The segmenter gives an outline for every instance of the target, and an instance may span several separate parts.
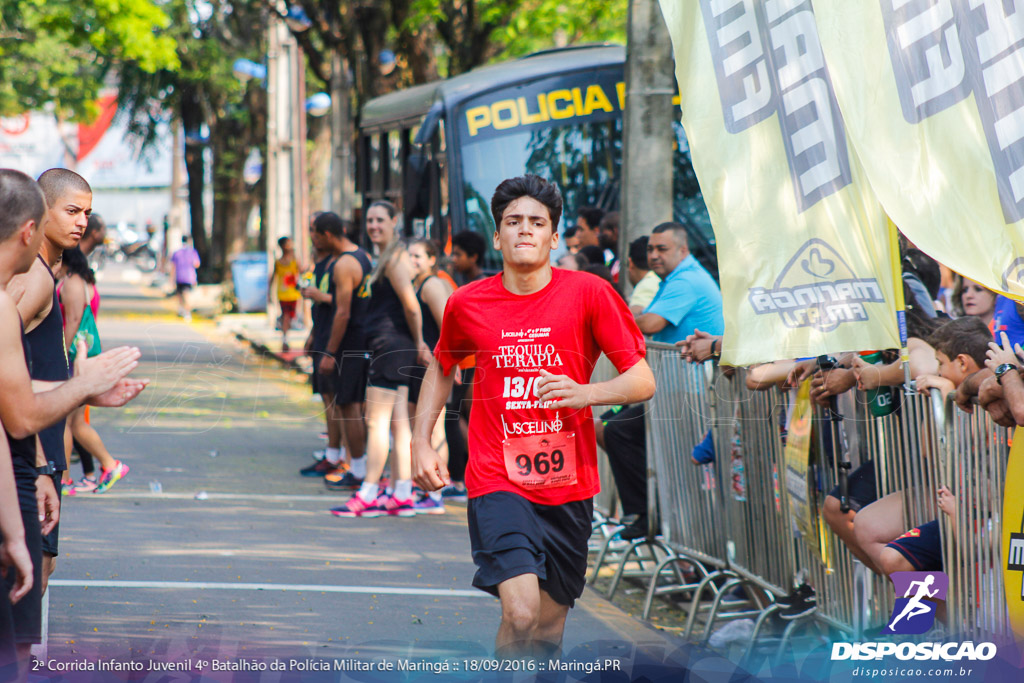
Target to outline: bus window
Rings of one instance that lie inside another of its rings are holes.
[[[374,134],[368,137],[368,147],[367,151],[369,178],[369,192],[372,197],[378,198],[383,196],[384,186],[384,169],[381,156],[381,135]]]
[[[387,148],[388,162],[387,189],[389,194],[400,193],[402,189],[402,175],[403,157],[402,153],[403,139],[403,131],[395,130],[387,132]]]

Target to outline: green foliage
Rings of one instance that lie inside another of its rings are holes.
[[[87,119],[94,113],[93,104],[109,72],[120,65],[132,64],[144,72],[178,68],[174,39],[164,33],[171,21],[161,6],[149,0],[0,0],[0,115],[11,115],[53,104],[61,116]]]
[[[520,5],[511,21],[504,27],[496,31],[492,38],[504,47],[497,56],[498,60],[522,56],[563,43],[568,45],[607,42],[626,44],[627,0],[604,0],[597,2],[590,0],[527,0]]]

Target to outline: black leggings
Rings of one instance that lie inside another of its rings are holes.
[[[73,444],[74,450],[78,453],[80,457],[83,474],[95,473],[95,466],[93,456],[77,439],[73,439]]]

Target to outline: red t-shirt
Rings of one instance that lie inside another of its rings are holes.
[[[553,505],[590,498],[600,491],[592,410],[558,410],[541,407],[532,388],[542,368],[555,375],[566,375],[581,384],[588,383],[600,354],[604,352],[621,374],[645,357],[645,341],[624,301],[607,282],[591,274],[554,268],[551,282],[539,291],[528,295],[515,295],[504,287],[500,274],[461,287],[448,299],[435,355],[447,375],[466,355],[476,354],[473,406],[469,426],[469,461],[465,478],[470,498],[498,491],[512,491],[538,504]]]

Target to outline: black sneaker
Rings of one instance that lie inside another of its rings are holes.
[[[810,614],[817,610],[816,595],[813,588],[806,583],[802,583],[784,598],[778,600],[777,603],[782,609],[778,616],[785,620],[793,620]]]
[[[336,466],[324,459],[318,461],[311,465],[300,470],[301,476],[308,477],[324,477],[328,473],[334,470]]]
[[[648,522],[646,516],[639,516],[631,523],[625,526],[619,533],[619,537],[623,540],[630,541],[646,537],[648,533]]]

